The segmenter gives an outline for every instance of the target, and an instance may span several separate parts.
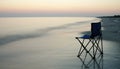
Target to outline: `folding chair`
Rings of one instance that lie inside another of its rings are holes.
[[[100,52],[98,53],[103,54],[103,48],[102,35],[101,26],[101,22],[97,22],[99,23],[91,23],[91,35],[89,35],[85,34],[84,36],[80,37],[76,37],[76,38],[80,44],[81,45],[78,53],[77,57],[80,57],[83,53],[84,52],[87,52],[85,53],[87,54],[84,53],[85,55],[85,57],[86,57],[88,53],[89,55],[92,59],[95,59],[97,53]],[[85,61],[86,58],[84,58]]]

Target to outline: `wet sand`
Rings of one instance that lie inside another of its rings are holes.
[[[119,67],[120,61],[120,18],[101,18],[102,20],[102,27],[103,31],[102,29],[103,35],[104,49],[104,57],[103,58],[104,62],[103,69],[120,69],[120,65]]]

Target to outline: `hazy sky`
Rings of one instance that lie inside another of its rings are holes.
[[[120,0],[0,0],[0,16],[94,16],[109,15],[120,14]]]

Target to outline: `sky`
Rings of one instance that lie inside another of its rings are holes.
[[[120,14],[120,0],[0,0],[0,17],[9,16],[103,16],[116,15]]]

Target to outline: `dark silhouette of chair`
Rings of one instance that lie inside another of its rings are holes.
[[[86,35],[86,33],[84,36],[80,37],[76,37],[76,38],[80,44],[80,46],[81,44],[80,49],[77,56],[78,57],[82,56],[80,55],[87,53],[85,54],[90,54],[89,55],[92,59],[96,59],[95,58],[98,53],[100,54],[103,54],[103,48],[102,35],[101,26],[101,22],[96,22],[98,23],[91,23],[91,34],[90,35]],[[84,56],[86,57],[87,55]]]

